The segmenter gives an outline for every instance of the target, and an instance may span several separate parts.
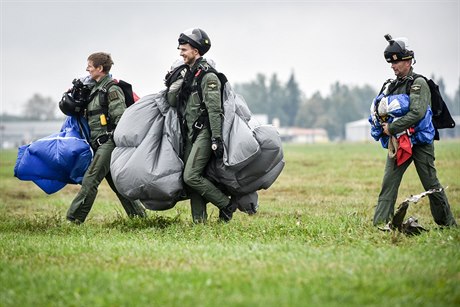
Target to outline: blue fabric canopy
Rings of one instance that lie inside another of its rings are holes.
[[[376,115],[380,115],[388,116],[387,122],[390,123],[407,114],[410,109],[410,96],[406,94],[395,94],[386,96],[383,94],[379,94],[373,101],[371,105],[371,114],[368,120],[371,125],[371,135],[376,141],[380,140],[383,148],[388,148],[389,137],[383,134],[383,129],[381,124]],[[433,142],[435,131],[432,121],[432,111],[430,105],[428,105],[425,115],[414,127],[415,133],[410,136],[411,143],[414,145],[419,144],[430,144]]]
[[[14,176],[22,180],[28,180],[32,181],[49,195],[60,190],[68,183],[75,184],[80,184],[86,171],[90,164],[93,156],[93,153],[88,141],[90,133],[87,121],[82,117],[68,116],[62,126],[60,132],[19,147],[17,160],[14,170]]]

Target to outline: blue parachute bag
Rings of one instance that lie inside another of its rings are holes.
[[[433,116],[432,110],[430,106],[428,106],[427,110],[423,119],[416,125],[415,130],[415,134],[411,136],[411,140],[413,145],[422,144],[429,144],[433,143],[435,134],[435,130],[434,125],[432,121],[432,114]]]
[[[371,125],[371,135],[377,142],[379,139],[383,148],[388,148],[389,137],[383,134],[383,130],[381,125],[372,113],[373,109],[377,108],[379,102],[385,97],[386,101],[385,114],[389,116],[387,122],[390,123],[408,113],[410,108],[410,96],[406,94],[397,94],[385,96],[381,94],[375,98],[371,106],[371,114],[368,119],[368,120]],[[435,132],[434,126],[432,122],[432,111],[430,106],[428,106],[424,118],[417,123],[414,128],[415,133],[409,136],[413,145],[422,144],[431,144],[434,138]]]
[[[68,116],[62,126],[60,132],[38,140],[18,148],[18,155],[14,170],[14,176],[21,180],[32,181],[49,195],[60,190],[67,184],[81,184],[84,175],[92,160],[93,154],[92,150],[88,142],[90,134],[89,126],[85,118],[74,116]]]
[[[434,126],[432,122],[432,115],[433,115],[431,107],[428,104],[424,117],[413,127],[415,132],[414,134],[410,135],[411,142],[413,145],[424,144],[431,144],[434,139],[435,131]],[[393,95],[389,95],[388,99],[390,106],[393,105],[393,107],[389,113],[391,115],[389,123],[395,119],[401,117],[405,115],[409,112],[410,106],[410,99],[409,95],[405,94],[397,94]]]

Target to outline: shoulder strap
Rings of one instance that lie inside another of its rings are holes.
[[[222,73],[218,72],[217,70],[210,66],[206,69],[200,68],[197,73],[198,74],[197,79],[197,91],[200,98],[201,103],[204,104],[203,101],[203,97],[201,83],[204,76],[206,74],[210,72],[214,73],[218,78],[221,84],[221,95],[223,95],[225,83],[229,82],[228,81],[227,77]],[[221,96],[222,100],[223,96]]]
[[[388,96],[394,92],[404,84],[404,82],[399,82],[399,80],[397,78],[396,80],[388,79],[384,84],[379,94],[380,95],[383,91],[388,83],[392,83],[395,82],[395,85],[390,89],[386,95]],[[422,77],[426,79],[426,78],[421,75],[414,74],[414,75],[409,77],[409,81],[406,84],[406,94],[409,95],[410,93],[410,88],[415,80],[416,79],[419,77]]]
[[[376,96],[378,96],[383,93],[383,92],[385,89],[387,85],[388,84],[394,81],[392,80],[394,79],[387,79],[382,86],[380,90],[378,95]]]
[[[99,90],[99,101],[102,111],[102,112],[105,116],[107,121],[107,131],[110,132],[114,130],[116,126],[112,124],[111,119],[109,115],[108,108],[109,103],[108,102],[108,94],[110,87],[117,84],[115,81],[111,80],[104,86]]]
[[[100,89],[99,90],[99,102],[101,106],[103,109],[106,108],[108,109],[108,100],[107,96],[110,88],[112,85],[116,85],[116,82],[112,80],[105,85],[105,86]],[[106,112],[103,113],[106,114]]]
[[[96,110],[89,112],[87,112],[87,115],[91,116],[99,114],[105,114],[107,118],[108,114],[108,103],[107,94],[109,89],[111,85],[116,84],[113,80],[100,89],[98,89],[88,97],[88,102],[91,102],[98,94],[99,98],[99,102],[101,106],[101,109]]]
[[[197,91],[202,105],[204,104],[203,101],[202,87],[201,86],[202,80],[207,73],[211,72],[216,74],[217,76],[217,72],[214,68],[210,67],[205,68],[201,66],[198,70],[196,74],[196,82],[197,80],[196,89]]]
[[[168,73],[165,78],[165,84],[169,91],[170,86],[177,80],[178,80],[179,76],[183,70],[188,68],[189,66],[186,64],[182,64],[174,69],[173,71],[169,72]]]
[[[413,74],[415,75],[411,76],[411,79],[407,82],[406,87],[406,94],[409,95],[410,93],[410,89],[416,79],[420,77],[424,78],[428,83],[428,79],[422,75],[418,74]]]
[[[200,115],[193,125],[193,129],[194,129],[192,137],[192,143],[194,143],[198,134],[205,126],[209,128],[209,117],[208,113],[207,108],[203,100],[202,88],[201,86],[202,80],[207,73],[211,72],[215,74],[219,79],[221,83],[221,87],[220,91],[221,95],[221,106],[222,104],[224,87],[227,80],[226,76],[224,74],[217,72],[214,68],[210,66],[205,68],[201,66],[197,71],[195,75],[196,81],[196,90],[199,96],[200,100],[200,105],[201,113]]]

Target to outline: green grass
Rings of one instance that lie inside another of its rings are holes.
[[[148,219],[126,219],[119,202],[104,181],[94,206],[85,224],[77,226],[66,223],[65,213],[79,187],[69,185],[55,195],[47,195],[32,183],[20,181],[12,176],[16,151],[0,151],[0,306],[363,306],[460,306],[460,229],[439,229],[432,219],[427,198],[411,206],[407,215],[417,215],[420,223],[431,231],[415,237],[379,232],[371,222],[382,176],[386,152],[376,144],[285,145],[286,167],[276,183],[268,190],[259,192],[260,211],[253,217],[237,212],[230,224],[217,223],[218,211],[209,204],[210,221],[205,225],[192,225],[188,202],[182,202],[170,211],[149,213]],[[447,192],[454,215],[459,221],[460,209],[460,142],[436,142],[436,163],[441,184],[449,186]],[[405,175],[397,201],[423,191],[413,165]]]

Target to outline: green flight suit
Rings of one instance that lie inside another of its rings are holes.
[[[97,143],[97,139],[103,136],[107,135],[107,125],[102,125],[100,120],[101,110],[100,99],[97,93],[87,106],[88,122],[91,133],[91,144],[95,151],[93,159],[90,165],[84,175],[81,188],[67,212],[67,219],[77,223],[83,223],[92,207],[98,191],[98,187],[105,177],[111,189],[115,192],[128,216],[146,216],[145,209],[139,200],[132,201],[119,194],[113,182],[110,172],[110,167],[111,155],[115,145],[111,135],[106,142],[99,146]],[[108,101],[108,113],[111,121],[116,125],[125,109],[124,95],[121,89],[117,86],[111,86],[107,95]],[[112,79],[107,75],[96,84],[92,90],[92,94],[101,89],[111,81]]]
[[[223,111],[221,104],[221,84],[216,74],[210,72],[205,74],[201,82],[202,97],[208,113],[209,122],[198,134],[195,141],[192,143],[194,132],[194,124],[201,114],[201,101],[198,93],[196,90],[197,83],[196,78],[196,73],[201,69],[206,69],[209,65],[204,58],[199,58],[190,70],[188,76],[195,76],[190,84],[191,88],[195,88],[188,97],[184,106],[178,105],[178,96],[180,96],[181,87],[176,85],[171,86],[167,96],[169,103],[173,106],[177,107],[186,123],[184,158],[185,165],[184,169],[183,178],[191,203],[192,218],[196,222],[204,221],[207,219],[206,202],[211,202],[220,209],[225,207],[229,204],[230,199],[208,179],[203,176],[206,167],[213,153],[211,147],[211,137],[216,138],[221,137]]]
[[[394,158],[387,157],[384,176],[373,221],[374,225],[388,222],[393,218],[395,204],[397,199],[398,191],[402,178],[407,168],[413,161],[424,190],[437,189],[442,187],[437,177],[434,162],[435,158],[434,151],[434,143],[430,144],[413,145],[412,150],[412,157],[407,161],[398,167]],[[417,124],[425,115],[428,105],[431,104],[431,95],[429,87],[424,78],[419,77],[414,80],[410,90],[410,108],[408,113],[397,120],[388,125],[388,129],[391,135],[396,135]],[[430,203],[431,212],[435,222],[439,225],[448,226],[457,225],[451,211],[446,194],[444,191],[428,195]],[[391,84],[389,90],[396,85],[397,88],[393,94],[406,94],[406,86],[414,74],[412,68],[407,77],[397,79],[397,84]]]

